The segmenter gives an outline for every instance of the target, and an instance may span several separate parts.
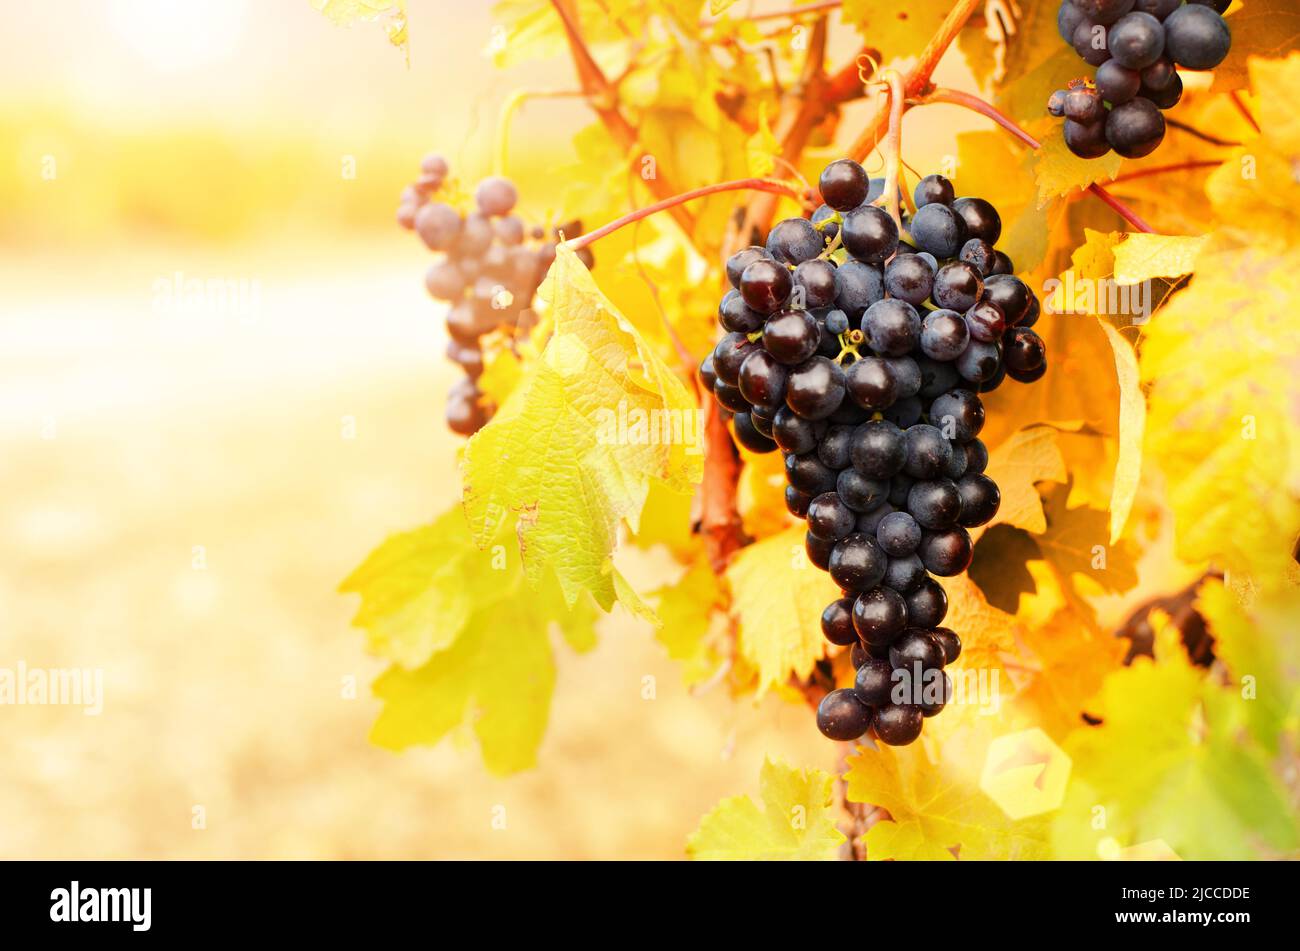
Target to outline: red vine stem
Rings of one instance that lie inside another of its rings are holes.
[[[940,102],[961,106],[986,116],[1034,150],[1040,149],[1041,145],[1036,139],[993,105],[971,94],[957,90],[938,88],[916,103],[923,104]],[[1153,228],[1099,184],[1094,183],[1088,186],[1088,190],[1105,203],[1137,230],[1144,233],[1155,233]]]
[[[1219,167],[1222,163],[1215,160],[1192,160],[1184,162],[1160,166],[1154,166],[1118,175],[1111,184],[1116,184],[1173,172],[1195,170]]]
[[[1242,98],[1239,90],[1231,90],[1230,95],[1231,101],[1246,121],[1257,134],[1261,134],[1262,130],[1257,121],[1246,105]]]
[[[928,91],[931,75],[946,51],[969,19],[983,4],[984,0],[957,0],[938,30],[930,39],[917,61],[903,78],[904,98],[914,98]],[[888,128],[889,113],[879,108],[874,118],[862,131],[849,149],[850,155],[860,162],[865,160]]]
[[[764,178],[750,178],[713,184],[669,197],[653,204],[636,210],[566,243],[568,247],[576,251],[628,225],[635,223],[661,211],[670,210],[687,202],[721,192],[743,190],[766,192],[790,197],[802,201],[803,193],[786,182]]]

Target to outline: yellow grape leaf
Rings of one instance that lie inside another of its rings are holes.
[[[1048,215],[1037,203],[1037,194],[1032,175],[1033,153],[1015,144],[1011,137],[1000,131],[965,132],[957,136],[957,166],[954,182],[959,195],[996,195],[1004,226],[997,247],[1010,256],[1018,273],[1030,271],[1042,262],[1048,247]]]
[[[717,580],[706,558],[700,557],[691,564],[681,578],[650,593],[655,600],[656,612],[662,623],[655,636],[667,650],[669,658],[683,665],[684,682],[689,686],[706,680],[714,673],[720,661],[709,642],[709,636],[716,609],[720,606],[722,595]]]
[[[768,103],[764,101],[760,103],[757,129],[747,140],[746,154],[749,174],[755,177],[764,177],[770,175],[775,167],[775,158],[781,153],[781,148],[769,125],[768,118]]]
[[[1129,845],[1161,838],[1183,858],[1209,860],[1254,858],[1291,854],[1300,844],[1300,828],[1268,756],[1243,730],[1248,704],[1235,689],[1221,687],[1214,675],[1189,663],[1175,629],[1156,614],[1155,661],[1143,656],[1107,675],[1100,692],[1089,705],[1089,712],[1102,720],[1100,726],[1080,726],[1063,744],[1074,763],[1076,783],[1056,820],[1063,858],[1091,857],[1098,842],[1090,821],[1103,806],[1107,820],[1104,836]]]
[[[1063,586],[1069,587],[1071,576],[1080,575],[1089,579],[1105,592],[1116,593],[1131,589],[1137,582],[1132,546],[1125,542],[1108,545],[1109,520],[1106,512],[1086,506],[1068,507],[1069,485],[1050,487],[1043,495],[1047,528],[1044,533],[1033,536],[1045,561],[1053,568]]]
[[[1113,350],[1120,392],[1119,419],[1119,455],[1115,470],[1110,509],[1110,544],[1115,544],[1121,537],[1131,511],[1140,481],[1146,412],[1145,398],[1139,386],[1139,373],[1136,356],[1128,341],[1108,323],[1102,321],[1101,325]]]
[[[1212,92],[1246,88],[1248,84],[1249,59],[1253,57],[1273,59],[1281,58],[1300,48],[1300,9],[1293,0],[1250,0],[1225,18],[1232,35],[1232,42],[1227,58],[1214,69]]]
[[[658,480],[683,493],[702,473],[697,407],[694,397],[628,321],[606,299],[572,251],[562,244],[542,290],[555,328],[547,346],[491,421],[468,441],[464,458],[464,503],[476,544],[486,545],[510,513],[518,513],[517,534],[529,580],[535,587],[553,570],[569,603],[588,590],[605,611],[618,599],[633,612],[645,612],[611,562],[620,522],[626,519],[634,533],[652,481]]]
[[[465,721],[472,722],[488,770],[502,775],[535,765],[537,749],[545,729],[555,674],[548,628],[557,624],[573,649],[586,650],[595,644],[595,609],[588,598],[568,608],[556,582],[549,578],[540,590],[528,590],[518,555],[478,550],[458,506],[438,518],[431,526],[388,538],[341,586],[341,591],[360,594],[363,602],[353,623],[365,629],[371,649],[396,661],[376,680],[372,691],[385,704],[370,734],[373,743],[391,749],[436,743]]]
[[[1101,686],[1106,675],[1120,667],[1127,650],[1127,642],[1095,627],[1075,612],[1063,610],[1055,612],[1047,623],[1026,628],[1020,638],[1024,649],[1013,662],[1006,663],[1017,686],[1010,703],[1057,741],[1063,741],[1069,732],[1080,726],[1089,701]]]
[[[390,536],[339,585],[339,592],[361,594],[362,603],[352,623],[366,632],[368,650],[407,667],[418,667],[434,653],[452,644],[464,629],[480,595],[490,594],[497,584],[492,567],[493,555],[472,545],[462,509],[456,505],[428,526]]]
[[[1008,524],[1036,534],[1046,529],[1042,500],[1036,487],[1038,483],[1046,481],[1064,483],[1067,479],[1065,464],[1058,442],[1059,433],[1054,427],[1038,425],[1019,430],[990,452],[986,474],[998,484],[1003,498],[998,511],[989,525],[971,532],[975,539],[992,525]]]
[[[1123,159],[1114,151],[1096,159],[1083,159],[1071,153],[1057,124],[1045,128],[1038,137],[1041,143],[1034,169],[1038,190],[1038,207],[1043,207],[1055,198],[1067,195],[1095,183],[1114,179],[1118,173]]]
[[[942,24],[952,6],[950,0],[914,0],[908,3],[883,3],[878,0],[845,0],[842,6],[842,21],[857,28],[868,45],[882,52],[886,62],[903,58],[916,57]]]
[[[710,13],[714,16],[718,16],[735,4],[738,0],[710,0]]]
[[[1016,5],[986,6],[986,17],[991,14],[1012,26],[1002,62],[1003,74],[992,83],[995,103],[1012,117],[1020,121],[1040,119],[1044,114],[1048,97],[1054,89],[1064,88],[1068,80],[1079,75],[1083,67],[1077,57],[1071,57],[1057,30],[1056,21],[1059,4],[1050,0],[1020,0]],[[967,29],[958,40],[977,77],[982,80],[981,67],[994,69],[997,59],[988,57],[989,39],[985,32]],[[992,66],[983,67],[991,59],[995,60]]]
[[[793,518],[789,513],[784,500],[786,477],[781,453],[754,454],[741,449],[744,464],[737,488],[737,506],[742,518],[743,528],[749,537],[758,539],[765,538],[788,528]]]
[[[1199,588],[1196,609],[1205,619],[1215,642],[1215,656],[1224,663],[1231,675],[1231,683],[1251,700],[1247,707],[1255,737],[1271,752],[1277,752],[1281,735],[1289,731],[1293,742],[1300,729],[1300,641],[1294,634],[1295,618],[1300,615],[1300,590],[1293,586],[1259,596],[1250,604],[1244,603],[1218,579],[1207,579]]]
[[[1008,817],[980,788],[980,769],[992,739],[986,722],[975,728],[960,727],[945,739],[932,760],[923,741],[899,748],[882,745],[876,749],[862,747],[848,760],[847,797],[850,801],[880,806],[888,811],[891,819],[874,824],[864,837],[869,860],[953,860],[953,849],[966,860],[1046,858],[1046,824],[1041,817],[1016,821]]]
[[[692,495],[676,491],[659,482],[653,482],[641,514],[639,531],[629,539],[639,548],[647,549],[659,544],[665,545],[678,561],[689,562],[701,546],[699,537],[692,532]]]
[[[1131,285],[1157,277],[1175,278],[1193,272],[1196,256],[1207,241],[1204,236],[1174,236],[1134,233],[1122,237],[1113,247],[1114,263],[1113,274],[1117,283]]]
[[[1016,635],[1021,626],[1013,616],[989,604],[978,586],[965,574],[941,580],[949,601],[948,611],[942,624],[957,632],[962,641],[962,654],[955,663],[958,668],[974,671],[994,671],[1002,666],[1002,655],[1014,649]]]
[[[786,682],[792,674],[802,679],[810,673],[816,661],[825,655],[826,642],[820,627],[821,612],[841,594],[828,575],[808,562],[804,549],[804,529],[797,526],[741,549],[725,573],[732,593],[732,610],[739,623],[738,645],[741,656],[757,670],[759,696],[769,688]]]
[[[767,758],[760,773],[761,809],[748,795],[725,798],[705,816],[687,841],[687,855],[694,860],[835,860],[845,837],[836,827],[831,814],[833,803],[833,778],[825,772],[815,769],[795,769]]]
[[[381,17],[385,18],[384,28],[390,42],[405,52],[408,66],[410,61],[408,26],[405,0],[311,0],[313,7],[338,25],[348,25],[361,21],[373,21]]]
[[[496,407],[502,405],[517,386],[523,375],[522,363],[511,350],[500,350],[487,364],[478,381],[478,387]]]

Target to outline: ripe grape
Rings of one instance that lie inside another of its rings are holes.
[[[736,441],[741,445],[752,452],[763,454],[774,451],[777,447],[774,441],[760,432],[755,425],[750,412],[737,412],[733,419],[733,429]]]
[[[953,208],[943,204],[933,203],[919,208],[911,220],[910,233],[912,238],[921,249],[932,254],[937,258],[947,259],[956,256],[965,242],[970,236],[965,222],[961,215]]]
[[[787,486],[784,494],[787,510],[797,518],[805,518],[813,496],[792,486]]]
[[[1102,97],[1096,88],[1077,88],[1069,91],[1065,97],[1064,112],[1065,117],[1080,123],[1087,124],[1094,122],[1104,117],[1106,111],[1103,102]]]
[[[853,431],[850,446],[850,461],[854,469],[868,478],[886,480],[891,478],[901,471],[907,458],[907,445],[903,431],[891,422],[880,420],[863,423]]]
[[[961,654],[962,646],[960,638],[954,631],[945,627],[934,627],[930,633],[940,644],[944,653],[944,665],[948,666],[955,662]]]
[[[835,281],[835,306],[845,312],[851,321],[856,322],[868,307],[884,298],[884,286],[881,268],[877,265],[869,264],[858,261],[848,261],[836,268]]]
[[[825,238],[809,220],[801,218],[790,218],[780,222],[773,227],[768,237],[766,248],[769,254],[776,262],[793,266],[816,258],[825,249]]]
[[[1078,24],[1072,38],[1072,44],[1077,54],[1087,63],[1092,66],[1099,66],[1111,57],[1107,45],[1107,33],[1105,26],[1085,19]]]
[[[1014,370],[1019,373],[1030,373],[1045,363],[1045,345],[1042,340],[1034,331],[1024,326],[1013,328],[1003,336],[1003,358],[1009,371]]]
[[[786,301],[792,288],[792,279],[789,269],[767,257],[753,261],[744,268],[739,284],[739,288],[746,304],[762,314],[771,314],[778,310]]]
[[[933,672],[926,675],[926,682],[923,688],[923,698],[918,705],[924,717],[929,717],[939,714],[951,699],[953,694],[952,681],[946,671],[938,671],[937,679]]]
[[[796,454],[791,453],[786,456],[785,467],[788,483],[803,491],[815,496],[834,489],[836,485],[837,473],[825,466],[814,453]]]
[[[941,432],[959,443],[967,443],[976,437],[982,429],[985,421],[985,412],[982,400],[973,392],[966,389],[955,389],[936,398],[931,405],[928,413],[931,424],[939,426]]]
[[[969,567],[973,553],[973,546],[967,530],[959,525],[942,531],[927,533],[923,538],[919,551],[920,558],[926,570],[940,577],[949,577],[962,573]]]
[[[789,370],[766,350],[757,347],[746,356],[739,369],[737,384],[740,391],[750,403],[771,409],[773,415],[784,400]]]
[[[861,328],[866,335],[868,344],[875,352],[891,356],[900,356],[910,352],[919,342],[921,323],[920,316],[912,305],[903,300],[889,299],[875,303],[867,309],[862,319]]]
[[[1165,49],[1165,30],[1160,21],[1150,14],[1139,12],[1134,12],[1126,15],[1111,26],[1107,36],[1107,44],[1113,60],[1123,66],[1136,71],[1156,62]]]
[[[995,304],[1004,315],[1007,325],[1014,326],[1023,322],[1031,306],[1031,302],[1036,302],[1036,298],[1025,283],[1013,275],[993,275],[985,282],[984,293],[985,299]]]
[[[1114,22],[1131,11],[1135,5],[1135,0],[1068,0],[1088,19],[1096,23],[1109,24]]]
[[[806,310],[793,310],[782,312],[768,319],[765,326],[762,341],[762,347],[779,362],[789,365],[801,364],[816,354],[821,337],[816,319]]]
[[[853,690],[863,704],[873,707],[882,707],[889,703],[894,684],[893,669],[888,660],[873,658],[868,654],[862,657],[862,662],[857,665]]]
[[[1188,69],[1199,70],[1212,69],[1224,60],[1231,46],[1231,33],[1222,16],[1209,6],[1190,2],[1169,14],[1163,23],[1169,57],[1178,65]]]
[[[497,176],[492,176],[482,180],[478,185],[475,194],[476,203],[483,214],[489,216],[500,216],[508,214],[514,207],[518,199],[518,193],[514,185],[507,179]]]
[[[1105,123],[1105,133],[1108,143],[1117,153],[1126,158],[1139,158],[1152,152],[1163,139],[1165,132],[1165,121],[1159,109],[1149,100],[1139,97],[1112,109]]]
[[[922,539],[922,529],[908,512],[894,512],[884,517],[877,528],[876,537],[882,549],[892,558],[902,558],[915,553]]]
[[[962,378],[973,383],[981,383],[991,380],[1001,367],[1001,356],[996,343],[988,343],[972,339],[964,352],[960,355],[955,363],[955,367]]]
[[[971,238],[963,246],[959,255],[959,260],[971,265],[982,278],[991,275],[996,263],[996,251],[990,243],[980,238]]]
[[[852,620],[852,599],[842,598],[830,603],[824,610],[821,617],[821,626],[824,635],[829,642],[841,646],[846,646],[856,643],[858,639]]]
[[[842,159],[831,162],[823,170],[819,179],[819,190],[823,200],[830,208],[840,211],[849,211],[863,204],[867,199],[869,184],[867,174],[861,165],[849,159]]]
[[[906,628],[908,621],[907,606],[903,596],[890,587],[871,587],[855,599],[852,611],[852,621],[858,635],[865,644],[878,647],[888,645]],[[885,575],[882,569],[881,578]]]
[[[956,484],[961,500],[960,516],[958,522],[963,528],[973,528],[986,523],[995,515],[1000,505],[1000,490],[994,481],[980,472],[970,471],[968,467],[968,472],[959,478]]]
[[[925,303],[930,297],[934,281],[934,270],[926,259],[916,254],[896,255],[885,268],[884,277],[884,288],[891,296],[918,307]]]
[[[872,411],[884,409],[894,402],[897,396],[897,383],[887,363],[882,359],[875,357],[866,357],[853,363],[844,374],[844,383],[850,398],[857,405]]]
[[[904,470],[912,478],[921,480],[933,478],[943,471],[948,464],[951,453],[951,446],[940,430],[929,424],[919,424],[910,427],[905,431],[906,455]]]
[[[734,253],[728,259],[725,266],[726,275],[733,288],[739,289],[742,274],[747,266],[757,260],[770,259],[770,257],[765,249],[757,246],[750,246]]]
[[[851,688],[843,688],[828,692],[818,705],[817,714],[818,729],[829,739],[840,741],[847,741],[855,739],[865,733],[872,724],[873,710],[861,702]]]
[[[920,735],[923,724],[923,714],[920,706],[908,704],[900,705],[889,704],[876,710],[874,720],[875,734],[881,742],[891,746],[903,746],[912,743]]]
[[[1067,90],[1055,90],[1049,97],[1047,106],[1047,110],[1050,115],[1057,118],[1062,118],[1065,114],[1065,102],[1067,94]]]
[[[793,287],[792,294],[796,299],[796,306],[812,309],[828,307],[834,301],[836,293],[836,267],[827,260],[815,259],[802,262],[795,269],[792,275]],[[798,300],[802,294],[802,301]]]
[[[978,302],[966,312],[964,319],[970,337],[986,343],[994,342],[1001,337],[1006,328],[1006,321],[1004,313],[998,305],[986,297]]]
[[[775,413],[773,419],[773,438],[784,452],[800,455],[814,452],[821,436],[827,429],[826,423],[805,419],[783,405]]]
[[[852,209],[844,214],[840,232],[841,241],[853,257],[862,262],[873,264],[882,264],[897,250],[899,234],[897,226],[887,213],[875,206],[864,205]]]
[[[748,307],[738,289],[732,289],[724,297],[719,306],[719,321],[725,330],[748,335],[761,329],[766,319],[764,315]]]
[[[1106,137],[1106,122],[1100,119],[1092,123],[1086,124],[1067,119],[1063,127],[1064,138],[1067,146],[1073,154],[1085,159],[1098,158],[1110,151],[1110,145]]]
[[[837,492],[827,492],[814,497],[809,506],[807,517],[808,530],[817,537],[837,541],[853,533],[856,521],[856,514],[845,503]],[[843,470],[850,473],[854,470]]]
[[[954,201],[955,193],[952,183],[942,175],[932,174],[926,176],[919,181],[914,191],[914,204],[919,208],[932,203],[949,205]]]
[[[837,494],[848,507],[858,513],[866,513],[874,511],[887,501],[890,486],[887,481],[867,477],[854,468],[847,468],[840,472],[837,481]],[[862,531],[861,526],[855,525],[855,530]]]
[[[980,298],[983,291],[983,280],[978,272],[971,264],[959,260],[943,265],[936,274],[933,291],[934,302],[941,308],[964,312],[971,308]]]
[[[962,498],[955,483],[947,477],[938,478],[916,482],[909,491],[907,499],[907,510],[921,527],[930,530],[941,530],[955,525],[962,512]]]
[[[883,583],[887,587],[903,594],[913,590],[921,584],[927,576],[925,567],[918,555],[914,554],[900,558],[890,558]]]
[[[1114,105],[1129,101],[1141,91],[1142,75],[1139,71],[1127,67],[1112,59],[1098,67],[1095,79],[1097,90],[1101,99]]]
[[[920,344],[923,353],[934,361],[952,361],[965,349],[969,340],[970,333],[966,322],[961,315],[951,310],[942,309],[929,312],[923,320]]]
[[[856,426],[845,424],[833,424],[827,428],[816,449],[818,458],[830,468],[838,470],[847,469],[850,465],[850,447]]]
[[[845,374],[836,363],[823,356],[815,356],[795,368],[788,376],[786,394],[786,405],[796,413],[808,419],[823,419],[835,411],[842,401],[845,391]]]
[[[862,533],[855,532],[835,543],[829,558],[827,569],[832,579],[843,591],[856,593],[875,588],[883,578],[887,567],[887,557],[880,549],[874,539]],[[857,620],[857,608],[855,603],[854,623],[861,636],[861,629]]]

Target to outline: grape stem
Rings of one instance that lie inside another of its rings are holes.
[[[1202,131],[1188,124],[1166,116],[1165,121],[1166,125],[1213,145],[1221,147],[1240,147],[1242,143],[1224,139]]]
[[[904,106],[903,83],[898,71],[890,69],[883,74],[883,78],[888,84],[890,104],[887,135],[884,144],[885,173],[884,196],[887,209],[896,226],[902,231],[902,223],[899,202],[899,173],[901,162],[901,128]]]
[[[979,97],[962,91],[937,87],[914,104],[921,105],[935,103],[945,103],[963,107],[984,115],[1013,135],[1030,148],[1036,151],[1041,148],[1041,144],[1003,112]],[[1102,186],[1093,182],[1086,189],[1106,204],[1139,232],[1155,233],[1152,227]]]
[[[1256,119],[1247,106],[1242,98],[1239,90],[1232,90],[1230,93],[1230,98],[1234,105],[1256,134],[1261,134],[1262,130]]]
[[[1122,174],[1113,179],[1112,185],[1173,172],[1196,170],[1219,167],[1222,163],[1216,160],[1191,160],[1184,162],[1160,166],[1153,166]]]
[[[587,246],[599,239],[658,212],[673,209],[687,202],[722,192],[744,190],[765,192],[786,196],[802,202],[803,192],[784,181],[764,178],[749,178],[713,184],[672,196],[629,213],[579,237],[566,242],[566,246],[575,251]]]

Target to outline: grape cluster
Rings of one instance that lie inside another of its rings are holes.
[[[1223,61],[1231,45],[1231,33],[1222,15],[1231,0],[1109,0],[1062,0],[1058,13],[1058,31],[1087,64],[1096,68],[1094,81],[1074,80],[1067,89],[1055,91],[1048,100],[1048,113],[1065,121],[1063,133],[1068,149],[1082,158],[1097,158],[1112,150],[1126,158],[1139,158],[1152,152],[1164,138],[1166,124],[1160,111],[1172,108],[1180,100],[1184,87],[1176,69],[1210,70]]]
[[[852,647],[856,684],[827,694],[818,711],[818,727],[831,739],[853,739],[870,729],[885,744],[906,745],[919,735],[924,717],[938,713],[951,695],[951,681],[942,668],[961,653],[960,636],[941,625],[947,610],[947,594],[935,578],[965,572],[973,556],[969,529],[990,521],[1000,505],[1000,489],[984,473],[989,454],[978,437],[986,415],[979,395],[1005,380],[1035,381],[1046,371],[1045,345],[1032,328],[1041,313],[1039,301],[996,245],[1002,224],[995,207],[979,197],[956,198],[951,182],[935,174],[920,180],[905,234],[885,211],[870,202],[883,190],[855,161],[837,160],[825,168],[818,181],[824,204],[808,219],[791,218],[774,225],[764,246],[741,249],[726,262],[730,288],[718,308],[724,335],[699,368],[702,382],[731,415],[736,442],[754,452],[782,450],[787,478],[786,505],[807,524],[806,552],[843,592],[822,614],[823,633],[832,644]],[[894,703],[891,688],[906,680],[915,692]]]
[[[446,350],[447,357],[462,368],[466,376],[450,390],[446,411],[447,426],[460,435],[471,435],[485,424],[493,412],[476,383],[485,366],[484,347],[513,345],[516,333],[528,331],[537,321],[531,303],[554,258],[557,240],[574,238],[581,233],[581,224],[575,221],[549,230],[539,226],[530,227],[513,211],[519,197],[514,183],[496,175],[480,181],[473,195],[477,210],[462,214],[449,200],[433,200],[448,182],[449,164],[438,154],[423,158],[420,176],[403,191],[396,218],[401,227],[415,231],[427,247],[441,256],[426,271],[425,284],[430,295],[451,305],[445,321],[450,337]],[[589,268],[594,262],[589,248],[577,253]]]

